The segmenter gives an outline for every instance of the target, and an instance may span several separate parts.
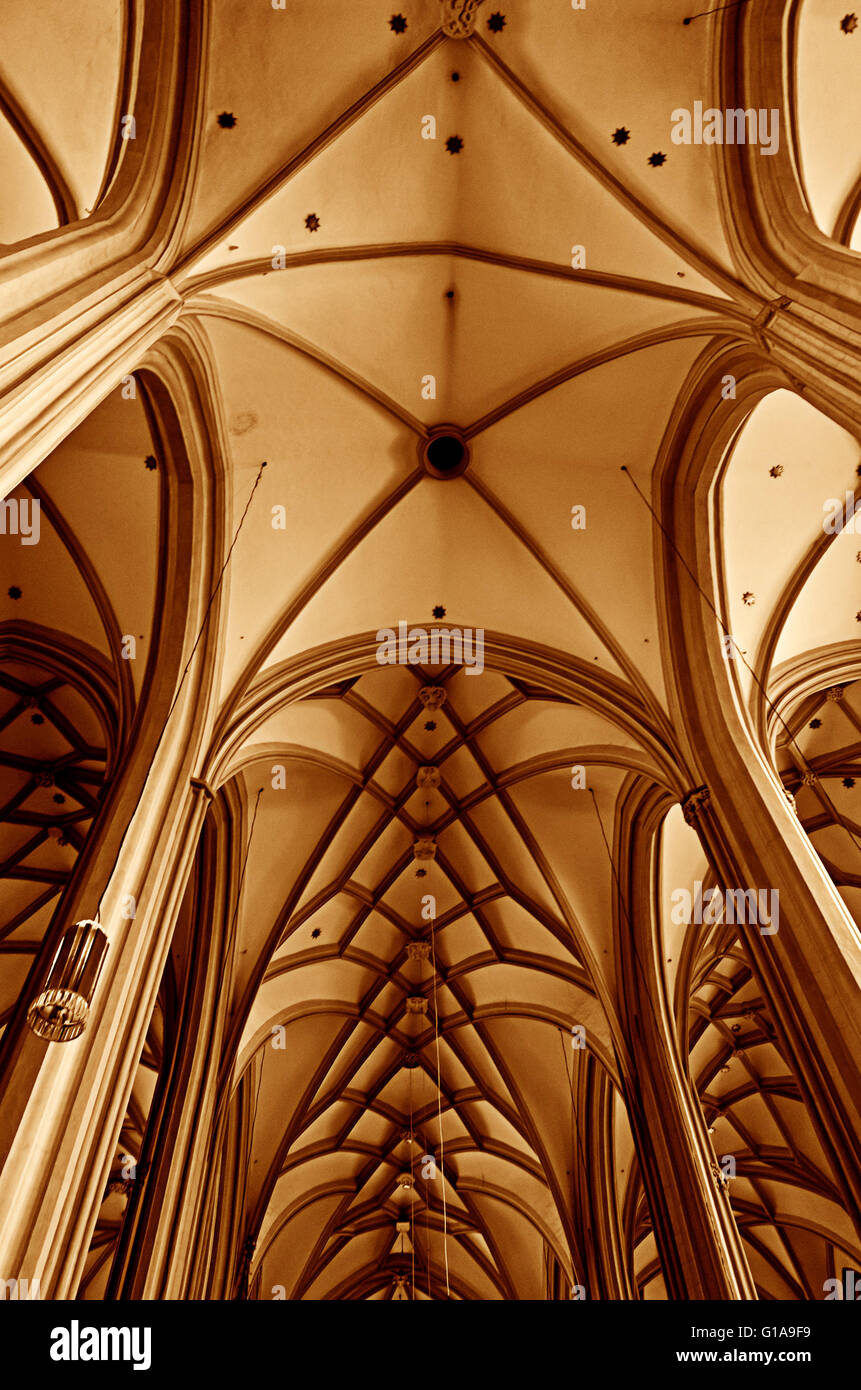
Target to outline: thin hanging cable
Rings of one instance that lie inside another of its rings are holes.
[[[697,18],[704,17],[737,7],[748,2],[748,0],[730,0],[730,2],[707,11],[701,12],[683,19],[683,24],[688,25]]]
[[[763,683],[736,643],[730,631],[709,596],[701,586],[696,576],[649,500],[642,491],[627,467],[622,464],[621,471],[625,472],[638,495],[641,499],[684,568],[701,597],[715,617],[725,636],[729,638],[737,655],[759,690],[769,710],[783,727],[801,765],[801,774],[815,779],[819,789],[818,793],[827,806],[836,824],[842,826],[857,849],[861,850],[861,842],[847,824],[823,787],[818,775],[808,762],[788,724],[769,696]]]
[[[191,651],[184,667],[172,701],[151,757],[150,766],[154,764],[195,654],[208,622],[213,603],[222,583],[224,575],[230,560],[267,461],[262,461],[260,466],[246,504],[214,586],[209,596],[203,618]],[[131,817],[123,834],[95,914],[94,920],[99,922],[101,907],[120,859],[134,816]]]
[[[431,917],[431,942],[433,977],[434,1016],[435,1032],[437,1075],[437,1093],[439,1136],[440,1170],[442,1185],[444,1259],[446,1283],[446,1296],[450,1299],[449,1270],[447,1244],[447,1213],[444,1164],[444,1146],[442,1118],[439,1022],[437,1000],[437,972],[435,952],[435,918]]]
[[[263,461],[260,465],[253,485],[216,582],[210,594],[202,623],[197,635],[165,722],[163,734],[180,694],[182,686],[208,621],[211,608],[222,582],[226,570],[237,542],[255,493],[261,479],[263,470],[267,465],[267,461]],[[158,752],[158,744],[155,751]]]

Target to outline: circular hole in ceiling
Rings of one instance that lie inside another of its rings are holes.
[[[441,479],[449,479],[461,475],[465,470],[469,461],[469,452],[466,444],[460,433],[451,427],[445,426],[435,431],[424,444],[423,457],[426,469],[432,476]]]

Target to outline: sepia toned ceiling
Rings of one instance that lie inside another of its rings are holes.
[[[218,611],[218,671],[206,779],[239,806],[248,855],[236,919],[224,1087],[247,1114],[241,1224],[257,1239],[250,1280],[256,1297],[544,1299],[557,1270],[566,1287],[587,1278],[589,1184],[597,1182],[627,1255],[629,1297],[667,1297],[619,1081],[620,912],[612,849],[624,799],[648,784],[679,800],[687,776],[673,727],[674,656],[659,597],[651,498],[669,429],[696,394],[698,364],[728,338],[754,344],[766,305],[734,262],[719,147],[672,144],[670,111],[712,97],[713,55],[709,23],[682,24],[689,0],[620,0],[579,10],[528,0],[480,7],[473,39],[446,38],[437,0],[392,3],[289,0],[286,9],[222,0],[207,12],[193,164],[166,273],[183,306],[169,339],[193,353],[213,407],[213,440],[234,536],[262,461],[268,463],[229,561]],[[1,549],[0,787],[4,902],[0,932],[0,1021],[6,1020],[88,824],[119,733],[89,725],[60,648],[35,666],[14,644],[52,634],[102,681],[126,736],[144,690],[159,591],[163,460],[142,377],[133,402],[118,387],[14,495],[41,499],[40,546]],[[803,745],[803,763],[769,718],[806,661],[857,642],[857,541],[822,533],[823,501],[856,489],[859,440],[787,387],[757,403],[721,461],[714,499],[721,620],[740,650],[734,677],[753,726],[770,734],[787,787],[807,763],[827,777],[828,806],[804,787],[798,813],[854,913],[861,879],[859,791],[845,785],[859,759],[857,686],[833,712],[844,724]],[[823,1155],[731,927],[676,929],[665,910],[670,890],[708,876],[698,839],[675,808],[666,815],[658,859],[660,959],[683,1051],[719,1156],[736,1156],[731,1199],[762,1298],[809,1298],[845,1259],[861,1259]],[[123,5],[103,0],[71,13],[55,0],[39,6],[49,35],[37,70],[23,10],[2,4],[0,175],[17,190],[0,229],[7,245],[92,213],[122,152],[115,131],[128,103],[132,23]],[[786,111],[803,185],[819,227],[849,245],[859,208],[857,147],[834,141],[825,106],[857,102],[858,35],[841,31],[842,2],[795,5]],[[475,676],[453,666],[378,667],[331,678],[349,645],[401,622],[485,630],[486,670]],[[118,1151],[139,1155],[165,1020],[154,1020]],[[81,1291],[101,1297],[125,1199],[114,1175]],[[442,480],[424,470],[421,447],[440,423],[461,431],[471,454],[463,476]],[[38,777],[48,767],[75,810],[62,861],[50,827],[71,819],[39,804]],[[416,839],[433,838],[434,859],[414,859]],[[139,642],[134,662],[117,656],[125,634]],[[34,699],[51,727],[26,726]],[[416,785],[425,767],[439,770],[438,788]],[[421,703],[428,687],[445,692],[438,710]]]

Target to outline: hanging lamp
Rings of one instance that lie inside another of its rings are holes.
[[[47,1041],[66,1042],[75,1039],[84,1031],[98,980],[108,947],[108,939],[97,922],[85,918],[65,932],[54,955],[44,987],[29,1006],[27,1020],[32,1032]]]

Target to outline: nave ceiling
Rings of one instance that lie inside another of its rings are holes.
[[[713,447],[711,515],[721,624],[739,646],[734,687],[851,912],[859,892],[857,686],[825,709],[846,724],[810,739],[803,728],[857,663],[857,541],[822,531],[823,500],[856,491],[861,451],[850,421],[819,411],[768,353],[768,296],[740,264],[721,148],[672,144],[669,113],[713,93],[716,59],[709,21],[683,26],[687,0],[627,0],[577,11],[532,0],[480,6],[473,39],[445,38],[437,0],[410,1],[399,33],[391,4],[220,2],[206,12],[190,163],[169,245],[152,274],[167,278],[179,305],[168,333],[105,398],[10,496],[41,501],[40,543],[0,551],[0,828],[3,838],[0,1022],[5,1026],[99,804],[95,789],[115,776],[152,683],[165,581],[167,520],[179,479],[154,383],[168,364],[195,386],[177,416],[206,422],[211,489],[224,552],[241,522],[207,638],[214,662],[200,768],[239,844],[250,844],[234,919],[222,1088],[244,1134],[238,1229],[256,1239],[248,1280],[257,1298],[391,1298],[403,1282],[419,1298],[531,1299],[588,1279],[596,1200],[619,1241],[621,1296],[666,1297],[622,1091],[626,1055],[620,1011],[628,920],[616,876],[629,806],[650,789],[665,799],[651,889],[663,987],[718,1156],[737,1156],[731,1200],[761,1297],[803,1297],[861,1254],[739,941],[727,926],[680,930],[669,921],[669,891],[709,875],[696,834],[671,806],[692,789],[653,512],[684,419],[709,381],[758,355],[762,378]],[[14,5],[0,62],[0,167],[20,192],[0,231],[5,246],[93,215],[127,152],[114,134],[133,90],[134,9],[101,0],[78,17],[44,3],[48,43],[40,75]],[[784,111],[813,218],[849,247],[858,207],[858,156],[822,131],[823,85],[854,101],[856,35],[840,32],[841,5],[809,0],[792,8],[799,69]],[[173,1007],[165,987],[146,1043],[82,1288],[101,1297],[126,1194],[118,1177],[125,1153],[138,1158]],[[450,665],[377,666],[373,635],[400,622],[485,631],[486,668],[479,676]],[[440,479],[423,466],[428,433],[452,426],[470,451],[463,475]],[[845,675],[815,684],[828,652]],[[420,838],[434,840],[433,860],[413,858]],[[438,788],[416,785],[426,767],[439,770]],[[428,687],[445,692],[438,710],[421,703]]]

